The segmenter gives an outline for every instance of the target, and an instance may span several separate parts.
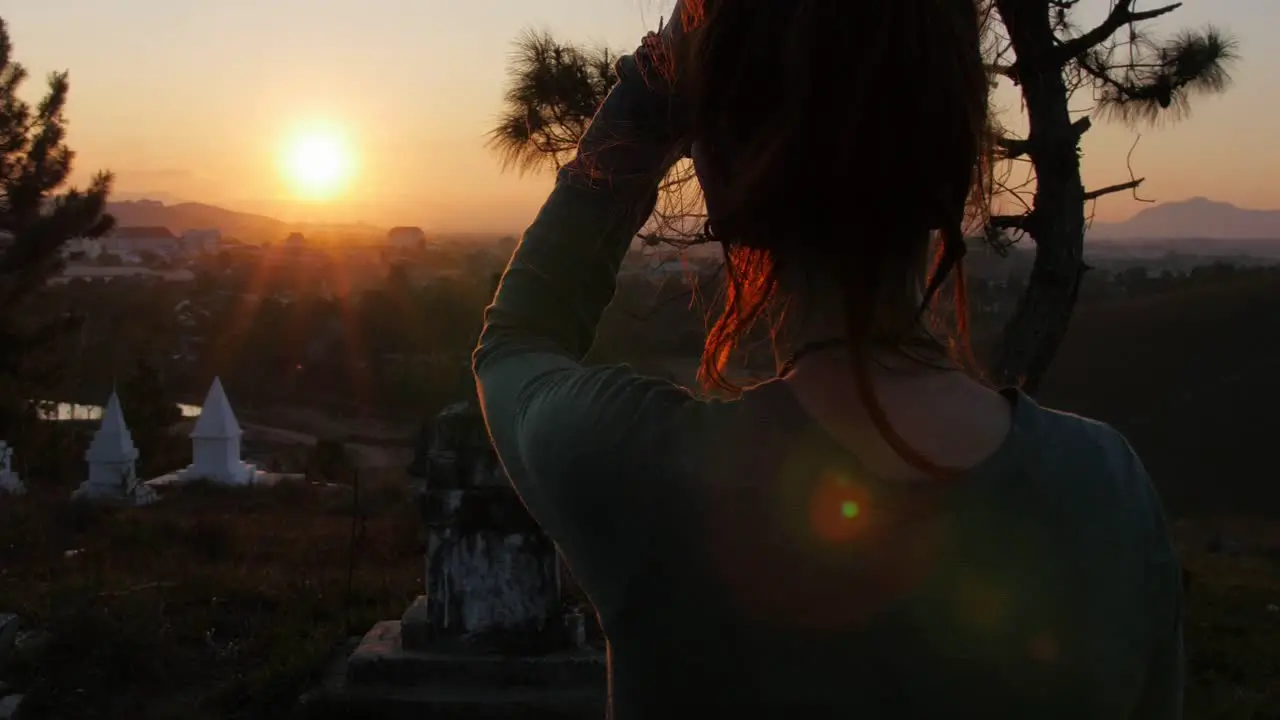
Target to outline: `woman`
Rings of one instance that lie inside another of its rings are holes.
[[[1045,409],[1017,390],[988,390],[949,350],[963,337],[937,337],[923,314],[941,279],[961,259],[967,200],[983,195],[988,96],[975,0],[777,0],[757,3],[687,0],[671,33],[652,37],[617,65],[621,77],[512,258],[488,315],[473,362],[485,416],[498,453],[525,504],[556,542],[594,603],[609,640],[611,711],[620,719],[672,716],[683,711],[793,713],[793,717],[1179,717],[1181,710],[1180,578],[1156,493],[1125,438],[1101,423]],[[725,389],[726,356],[756,320],[767,316],[785,362],[776,379],[744,389],[731,401],[701,401],[680,387],[617,367],[582,367],[626,249],[655,206],[658,181],[689,147],[707,200],[709,234],[725,246],[729,290],[722,314],[708,336],[702,376]],[[932,240],[940,240],[940,263],[928,262]]]

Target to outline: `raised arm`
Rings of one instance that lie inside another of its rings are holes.
[[[655,206],[659,183],[678,156],[680,139],[673,123],[670,96],[659,72],[652,37],[635,54],[622,57],[617,64],[619,79],[583,138],[576,157],[559,172],[555,188],[519,244],[501,280],[473,358],[473,367],[489,433],[507,472],[529,510],[572,559],[572,544],[597,543],[611,530],[601,505],[643,501],[643,497],[626,498],[628,492],[641,492],[619,477],[603,477],[609,464],[627,465],[626,457],[660,422],[656,418],[690,399],[686,392],[669,384],[637,376],[622,368],[584,368],[579,364],[594,340],[599,319],[615,293],[617,273],[626,251]]]

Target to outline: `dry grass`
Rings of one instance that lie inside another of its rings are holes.
[[[1185,632],[1189,653],[1188,662],[1187,717],[1193,719],[1280,719],[1280,523],[1251,520],[1229,519],[1210,522],[1179,523],[1176,532],[1184,565],[1191,575]],[[1215,531],[1223,531],[1239,548],[1238,552],[1207,553],[1206,538]]]
[[[335,644],[380,620],[398,616],[421,587],[420,522],[406,492],[390,480],[364,491],[365,527],[349,599],[347,573],[352,523],[350,491],[288,485],[250,492],[195,486],[178,491],[156,506],[132,509],[104,509],[71,505],[63,488],[0,502],[0,609],[20,613],[24,626],[49,632],[46,641],[26,644],[5,679],[28,693],[32,716],[63,718],[265,718],[285,715]]]
[[[72,507],[61,489],[0,502],[0,608],[20,613],[27,627],[48,631],[48,639],[24,650],[5,678],[30,694],[32,717],[79,718],[272,718],[285,716],[336,643],[378,620],[397,617],[422,585],[418,517],[399,481],[388,480],[365,491],[366,531],[349,603],[345,592],[350,531],[350,497],[346,491],[287,486],[247,493],[191,486],[150,508],[111,510]],[[1187,567],[1193,573],[1187,629],[1191,675],[1187,696],[1189,718],[1280,718],[1280,611],[1270,609],[1280,603],[1280,525],[1240,521],[1179,524],[1177,529]],[[1205,536],[1222,526],[1244,549],[1235,555],[1205,552]]]

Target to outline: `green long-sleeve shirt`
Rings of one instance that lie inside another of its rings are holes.
[[[804,411],[783,381],[766,382],[731,402],[700,400],[671,382],[639,376],[625,367],[583,367],[625,251],[654,206],[657,178],[667,162],[659,148],[648,165],[634,157],[569,166],[512,257],[487,317],[473,363],[484,414],[498,454],[526,506],[557,544],[594,604],[609,640],[611,708],[618,719],[674,717],[692,710],[718,716],[892,718],[1176,718],[1181,716],[1182,667],[1180,577],[1158,499],[1140,462],[1122,436],[1104,424],[1043,408],[1018,391],[1005,392],[1013,408],[1012,431],[997,453],[959,479],[922,488],[876,477]],[[620,81],[593,125],[593,134],[628,126],[650,93],[624,57]]]

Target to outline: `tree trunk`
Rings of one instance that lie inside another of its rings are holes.
[[[1068,109],[1068,93],[1060,63],[1055,57],[1055,38],[1049,22],[1049,10],[1044,0],[996,0],[998,8],[1016,54],[1016,69],[1029,120],[1028,144],[1037,179],[1032,211],[1022,227],[1036,242],[1036,256],[1027,288],[1006,326],[992,375],[1000,385],[1019,385],[1029,393],[1034,393],[1064,338],[1075,305],[1083,271],[1084,209],[1085,195],[1079,161],[1079,131],[1073,126]]]

